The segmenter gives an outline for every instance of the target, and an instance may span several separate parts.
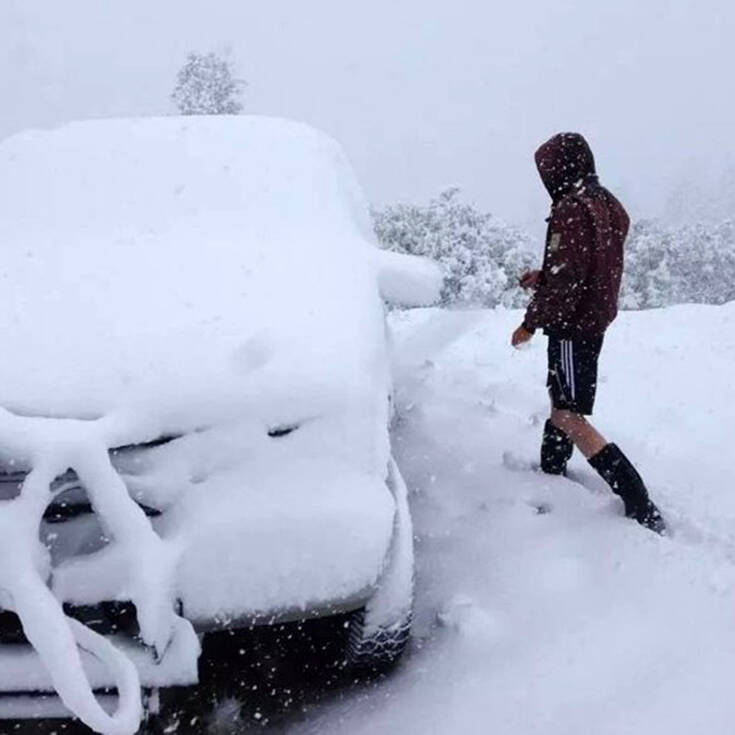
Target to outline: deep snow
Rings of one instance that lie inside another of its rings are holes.
[[[410,488],[416,535],[417,577],[415,641],[395,676],[311,713],[294,731],[304,733],[483,733],[563,735],[687,735],[696,731],[725,735],[734,731],[735,703],[730,693],[735,675],[735,499],[730,436],[735,414],[735,303],[720,307],[690,306],[622,314],[610,330],[603,350],[595,424],[636,462],[674,532],[671,538],[660,538],[621,516],[621,505],[579,456],[572,458],[570,479],[545,477],[533,471],[543,421],[548,412],[545,390],[545,339],[537,335],[529,349],[514,352],[507,343],[521,313],[429,310],[393,314],[398,374],[398,419],[393,446]]]

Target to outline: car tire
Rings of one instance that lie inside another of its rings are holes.
[[[361,609],[355,612],[350,620],[346,656],[346,666],[350,672],[359,675],[379,675],[389,672],[398,662],[407,647],[410,636],[412,617],[410,612],[392,624],[370,629],[366,627],[365,609]]]

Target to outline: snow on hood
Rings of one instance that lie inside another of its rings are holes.
[[[157,426],[150,433],[196,426],[214,416],[246,410],[273,422],[320,411],[370,388],[381,371],[384,329],[379,287],[386,278],[386,256],[375,247],[368,210],[354,176],[339,146],[326,136],[301,124],[268,118],[221,116],[90,121],[16,135],[0,144],[0,236],[4,244],[0,268],[0,330],[5,358],[0,362],[0,404],[18,414],[89,417],[125,412],[155,414]],[[439,282],[434,272],[424,273],[417,300],[430,301]],[[390,260],[387,270],[391,293],[401,301],[390,277],[397,265]]]

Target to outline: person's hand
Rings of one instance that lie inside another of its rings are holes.
[[[522,274],[519,279],[519,285],[524,289],[535,289],[537,286],[540,278],[541,272],[540,270],[530,270],[532,271],[527,271]]]
[[[529,331],[522,324],[514,331],[511,339],[511,343],[513,347],[517,348],[521,345],[529,341],[533,337],[533,332]]]

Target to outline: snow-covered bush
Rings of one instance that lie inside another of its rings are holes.
[[[451,187],[427,205],[397,204],[373,211],[375,230],[382,247],[397,252],[425,256],[436,260],[443,268],[445,279],[440,301],[444,304],[456,303],[489,307],[497,306],[520,307],[528,300],[516,281],[523,270],[533,267],[541,254],[533,254],[528,235],[490,214],[481,212],[469,204],[460,201],[459,189]]]
[[[526,233],[461,201],[457,187],[445,191],[427,205],[397,204],[373,211],[375,230],[382,247],[397,252],[426,256],[440,263],[446,277],[440,300],[443,305],[458,303],[463,305],[521,307],[525,305],[528,297],[518,286],[517,277],[523,270],[540,266],[542,254],[540,245],[536,245]],[[697,223],[674,226],[665,226],[653,220],[640,220],[633,224],[625,248],[625,263],[620,302],[621,309],[646,309],[681,303],[699,303],[720,304],[735,300],[735,222],[729,220],[716,224]]]
[[[184,115],[209,114],[239,114],[244,107],[240,99],[244,82],[233,77],[229,61],[211,53],[204,55],[190,52],[186,62],[177,74],[177,82],[171,97],[179,112]]]
[[[625,266],[620,305],[627,309],[645,309],[680,303],[702,303],[721,304],[735,299],[735,223],[727,221],[717,225],[690,224],[668,229],[653,221],[643,220],[633,224],[626,246]]]

